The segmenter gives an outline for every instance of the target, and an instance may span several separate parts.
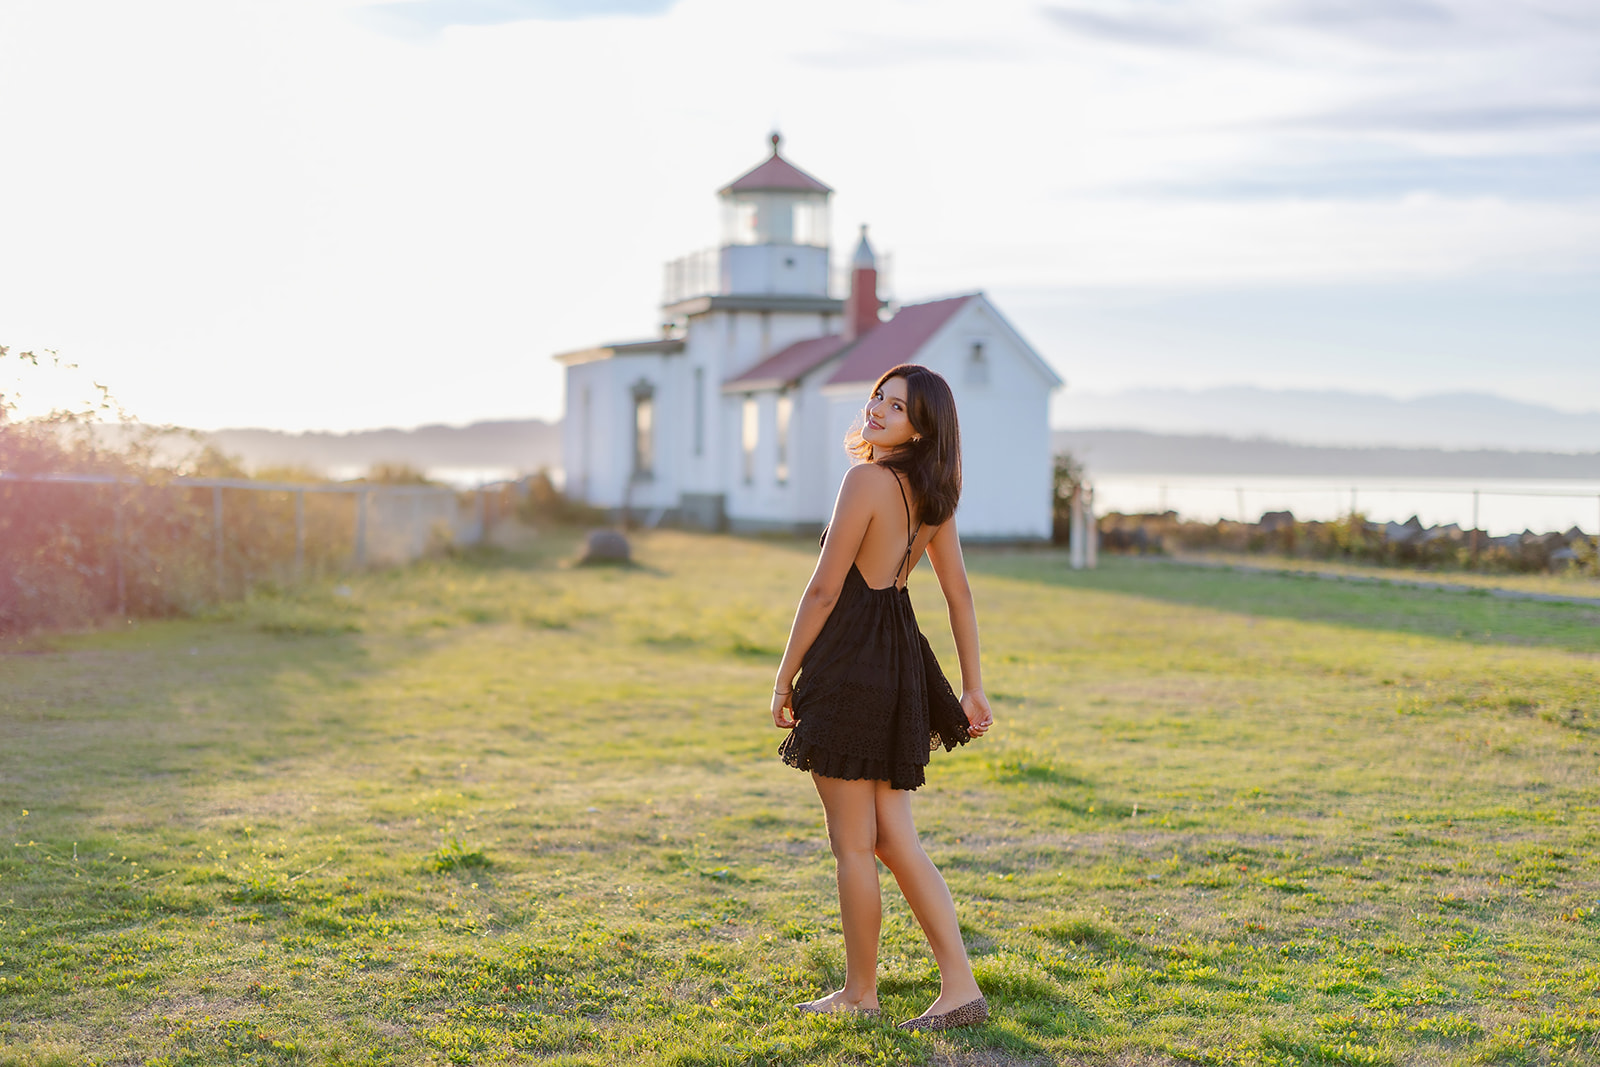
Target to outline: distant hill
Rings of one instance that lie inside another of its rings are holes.
[[[239,457],[251,469],[280,465],[299,465],[326,471],[353,468],[365,469],[378,462],[402,463],[423,469],[452,468],[507,468],[531,473],[543,467],[558,468],[561,462],[560,424],[536,420],[489,421],[463,426],[430,425],[407,430],[382,429],[344,433],[317,432],[293,433],[263,429],[223,429],[203,436],[226,453]]]
[[[1248,440],[1217,435],[1159,434],[1136,430],[1059,430],[1052,433],[1055,451],[1066,451],[1084,463],[1092,475],[1125,474],[1173,474],[1306,475],[1536,479],[1600,479],[1600,451],[1577,453],[1474,449],[1318,447],[1264,439]]]
[[[1600,452],[1600,411],[1570,412],[1481,393],[1445,393],[1406,399],[1344,391],[1270,390],[1245,386],[1205,389],[1139,389],[1106,393],[1068,392],[1059,399],[1058,427],[1074,430],[1141,430],[1159,434],[1217,435],[1346,448],[1479,449],[1556,452]]]
[[[1158,421],[1162,412],[1177,424],[1167,433],[1145,427],[1059,429],[1053,433],[1054,447],[1080,457],[1094,474],[1225,474],[1512,478],[1576,478],[1600,480],[1600,412],[1581,416],[1471,393],[1406,401],[1344,393],[1280,392],[1241,388],[1208,390],[1142,390],[1116,394],[1069,394],[1066,402],[1081,423],[1087,416]],[[403,463],[427,470],[476,468],[524,471],[561,467],[560,423],[533,419],[362,431],[290,433],[263,429],[224,429],[204,436],[225,452],[240,457],[250,469],[296,464],[329,472],[363,470],[379,462]],[[1478,411],[1476,435],[1513,443],[1497,446],[1461,444],[1471,436],[1468,412]],[[1517,444],[1540,437],[1526,421],[1536,418],[1546,424],[1543,441],[1589,442],[1578,446]],[[1321,429],[1330,435],[1337,425],[1347,440],[1331,445],[1304,440]],[[1415,438],[1410,445],[1382,446],[1379,429],[1392,438]],[[1280,423],[1298,409],[1304,425],[1288,428]],[[1180,430],[1183,424],[1219,424],[1203,430]]]

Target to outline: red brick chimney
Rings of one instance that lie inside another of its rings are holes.
[[[867,333],[879,324],[878,312],[882,305],[877,293],[877,276],[876,257],[867,239],[867,227],[864,223],[861,227],[861,235],[852,263],[850,291],[845,304],[843,335],[846,340],[853,340]]]

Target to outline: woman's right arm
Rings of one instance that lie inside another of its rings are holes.
[[[842,482],[819,560],[799,603],[775,681],[772,708],[775,726],[788,729],[794,726],[789,694],[804,657],[820,632],[841,592],[844,581],[861,545],[872,517],[873,480],[884,473],[870,463],[851,467]]]

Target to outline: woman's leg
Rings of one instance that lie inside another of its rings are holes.
[[[844,988],[810,1004],[821,1011],[842,1008],[877,1009],[876,971],[881,914],[878,868],[874,853],[876,837],[875,785],[888,785],[867,780],[847,781],[813,774],[814,782],[825,809],[828,838],[837,864],[837,882],[846,955],[846,978]]]
[[[927,938],[941,975],[941,995],[923,1014],[943,1014],[982,996],[972,973],[960,931],[953,900],[944,879],[920,845],[912,816],[909,791],[892,789],[887,782],[875,782],[876,854],[890,869]]]

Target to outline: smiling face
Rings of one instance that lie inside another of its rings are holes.
[[[908,412],[908,393],[905,378],[893,377],[884,381],[863,409],[863,425],[860,437],[873,446],[876,453],[888,452],[904,445],[920,435],[912,426]]]

